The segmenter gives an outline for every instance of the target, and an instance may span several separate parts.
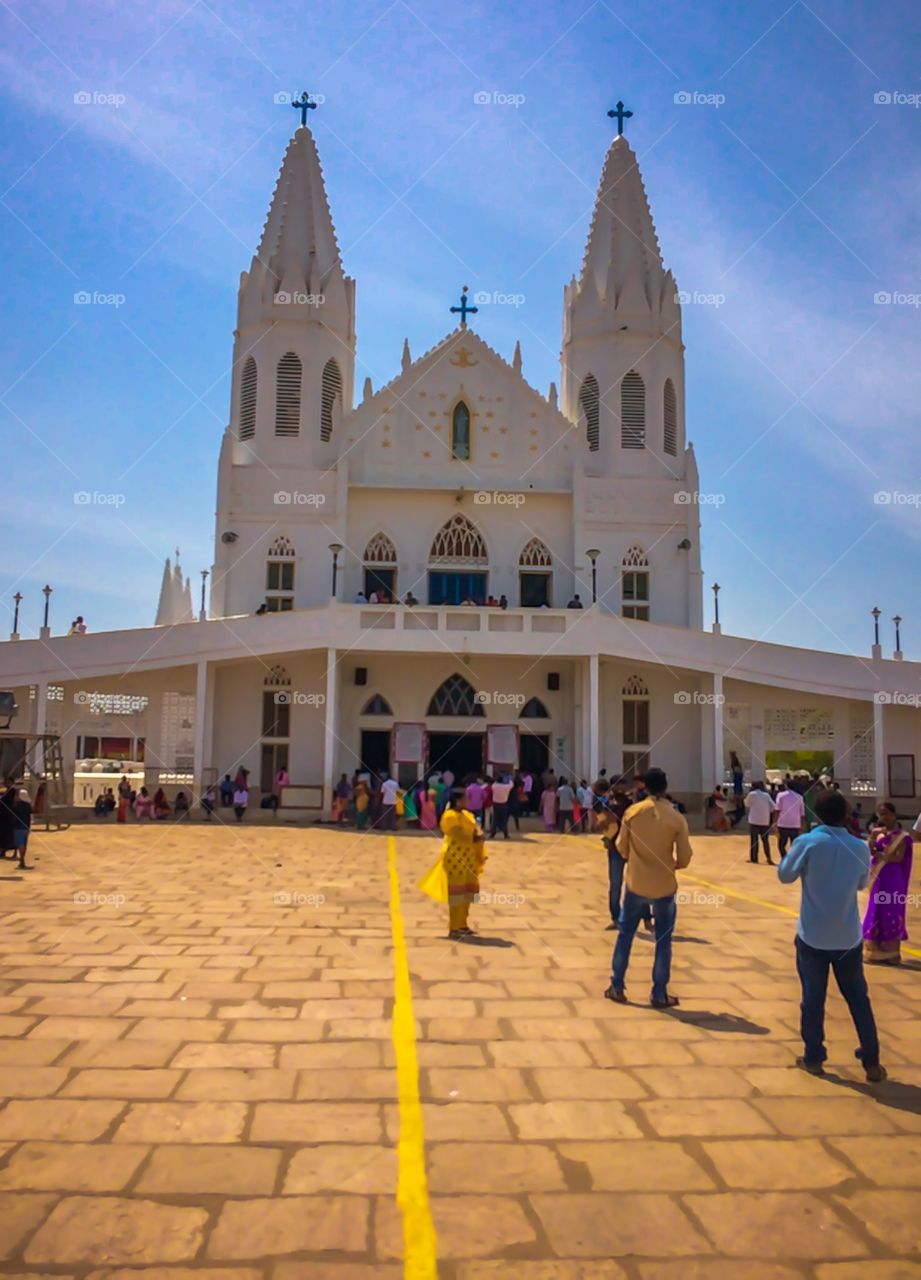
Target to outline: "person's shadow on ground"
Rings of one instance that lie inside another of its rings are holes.
[[[497,947],[502,948],[511,948],[516,945],[513,941],[498,937],[479,935],[468,935],[455,940],[460,943],[471,946]]]
[[[876,1084],[850,1079],[833,1072],[826,1071],[822,1079],[834,1085],[846,1088],[858,1094],[871,1098],[883,1106],[918,1115],[921,1114],[921,1087],[891,1078]]]
[[[679,1007],[660,1010],[666,1015],[680,1022],[706,1030],[721,1032],[738,1033],[753,1035],[766,1035],[770,1033],[770,1029],[738,1015],[725,1012],[684,1010]]]

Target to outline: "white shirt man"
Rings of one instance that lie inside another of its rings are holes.
[[[789,843],[801,833],[805,816],[805,805],[802,795],[789,787],[785,786],[777,793],[775,804],[778,814],[777,820],[778,832],[778,850],[782,859],[785,854]]]
[[[381,794],[383,825],[385,829],[392,830],[396,829],[396,810],[399,787],[397,782],[392,777],[387,777],[381,787]]]
[[[507,804],[512,788],[512,783],[506,779],[501,781],[497,781],[492,784],[492,796],[494,805],[502,805]]]
[[[750,839],[750,861],[756,864],[758,860],[758,848],[759,836],[764,851],[766,863],[773,865],[773,861],[771,857],[769,831],[775,812],[774,802],[762,783],[754,783],[744,802],[748,815]]]

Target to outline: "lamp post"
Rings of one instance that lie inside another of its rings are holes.
[[[46,584],[42,590],[45,600],[44,606],[43,623],[41,631],[42,636],[46,637],[50,634],[49,619],[50,598],[53,591],[52,587]]]
[[[719,600],[720,584],[715,583],[711,586],[714,594],[714,620],[713,629],[715,633],[719,633],[721,629],[720,627],[719,608]]]
[[[597,603],[597,559],[600,554],[600,550],[596,548],[591,548],[585,553],[591,561],[592,571],[592,604]]]
[[[900,626],[903,619],[899,615],[895,615],[892,620],[895,625],[895,651],[893,655],[895,659],[901,659],[902,655],[900,639]]]
[[[14,618],[11,638],[19,638],[19,621],[20,605],[23,598],[23,594],[17,591],[14,596]]]
[[[206,569],[200,570],[202,579],[201,588],[200,621],[206,620],[206,605],[205,601],[206,593],[206,581],[210,572]]]
[[[881,611],[877,606],[870,611],[874,621],[874,639],[872,649],[872,657],[876,659],[881,658],[882,654],[880,638],[879,620],[881,616]]]
[[[343,549],[342,544],[336,543],[330,543],[329,548],[333,558],[332,567],[332,589],[331,593],[333,600],[337,595],[338,565],[338,558]]]

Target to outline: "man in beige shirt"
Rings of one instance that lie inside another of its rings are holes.
[[[626,863],[624,898],[617,941],[613,952],[611,985],[605,993],[605,997],[619,1003],[626,1003],[625,980],[633,939],[644,909],[652,907],[656,940],[651,1002],[655,1008],[669,1008],[678,1004],[678,998],[668,994],[672,940],[676,917],[677,869],[687,867],[693,857],[686,820],[666,797],[667,779],[662,769],[651,769],[644,778],[648,797],[630,807],[625,814],[616,843],[617,850]]]

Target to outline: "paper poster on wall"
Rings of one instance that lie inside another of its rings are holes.
[[[487,761],[491,764],[512,766],[517,764],[519,756],[518,726],[514,725],[490,725],[487,729]]]
[[[426,751],[426,737],[424,724],[418,723],[400,723],[394,725],[393,734],[393,763],[416,763],[424,760]]]

